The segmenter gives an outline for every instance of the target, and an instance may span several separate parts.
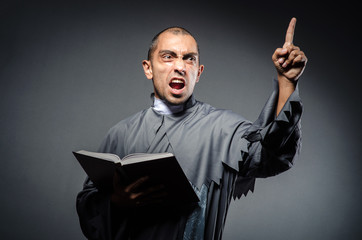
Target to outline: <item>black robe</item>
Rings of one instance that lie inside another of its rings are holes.
[[[198,192],[205,192],[203,202],[203,210],[199,207],[153,208],[142,208],[138,210],[121,210],[112,208],[108,195],[99,192],[90,180],[86,180],[83,190],[77,195],[77,209],[83,233],[90,239],[191,239],[221,239],[228,208],[231,200],[246,194],[254,189],[255,178],[260,177],[264,178],[278,174],[290,168],[300,149],[300,119],[302,111],[302,106],[299,96],[298,89],[291,95],[279,115],[275,118],[275,110],[278,97],[277,82],[274,90],[257,120],[253,124],[242,117],[230,111],[217,109],[207,104],[197,101],[192,97],[186,102],[184,112],[170,115],[161,115],[151,108],[142,111],[120,122],[111,129],[102,144],[99,151],[104,152],[114,153],[122,157],[128,154],[140,152],[170,152],[174,153],[189,180]],[[203,211],[201,215],[203,221],[193,222],[188,217],[198,211]],[[183,236],[187,226],[188,236]]]

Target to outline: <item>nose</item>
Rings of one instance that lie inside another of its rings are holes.
[[[185,75],[186,71],[186,65],[184,61],[182,60],[184,59],[178,59],[173,63],[175,63],[174,66],[174,71],[178,73],[183,76]]]

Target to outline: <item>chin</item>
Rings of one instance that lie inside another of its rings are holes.
[[[172,101],[168,101],[166,100],[169,104],[174,105],[181,105],[185,103],[186,102],[182,100]]]
[[[178,97],[174,97],[170,98],[167,98],[166,100],[169,104],[174,105],[179,105],[184,104],[187,100],[188,98],[183,97],[177,98]]]

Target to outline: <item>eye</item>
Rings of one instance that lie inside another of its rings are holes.
[[[173,57],[169,54],[164,54],[166,55],[162,55],[162,58],[166,60],[168,60],[172,58]]]
[[[194,56],[187,56],[185,59],[186,61],[191,62],[195,62],[196,61],[196,57]]]

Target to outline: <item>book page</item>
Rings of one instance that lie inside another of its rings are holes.
[[[121,160],[122,164],[122,165],[136,163],[138,162],[149,161],[164,158],[175,156],[171,153],[135,153],[133,154],[128,155]]]
[[[92,157],[109,161],[116,163],[120,163],[121,161],[118,155],[109,153],[103,153],[93,152],[82,150],[81,150],[77,152],[77,153]]]

